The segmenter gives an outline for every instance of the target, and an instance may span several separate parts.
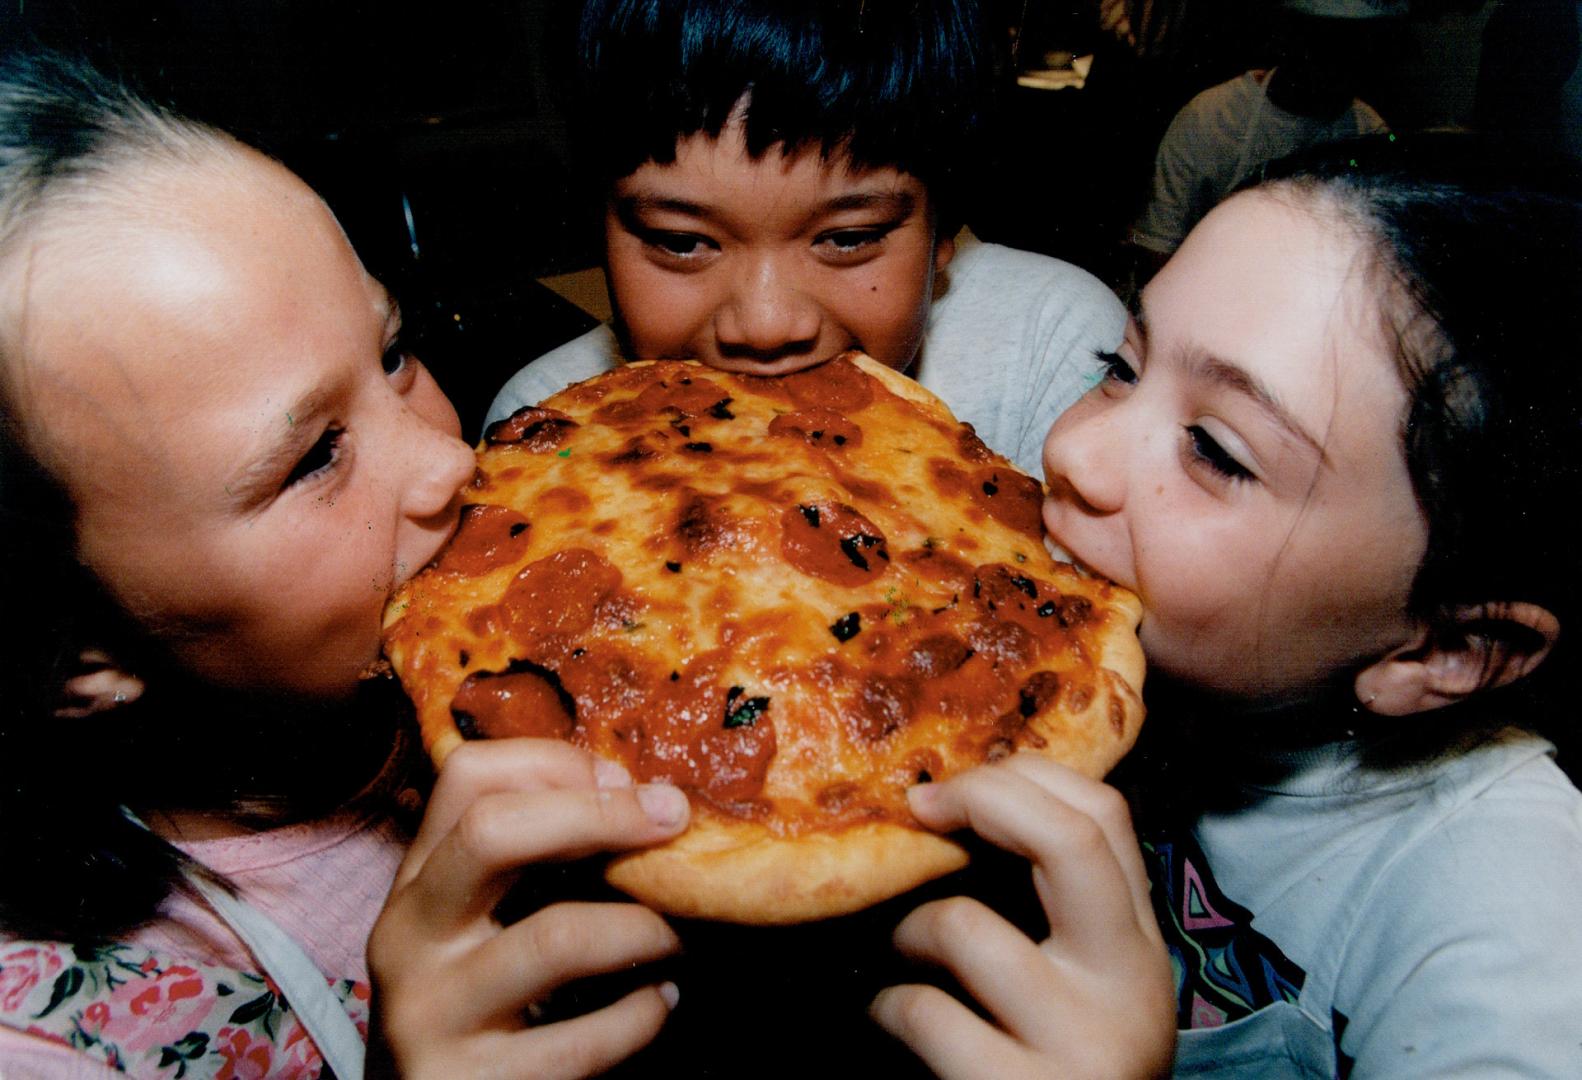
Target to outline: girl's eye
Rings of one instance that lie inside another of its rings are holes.
[[[345,433],[344,428],[332,427],[327,429],[292,469],[282,484],[282,490],[287,489],[333,467],[340,458],[340,445]]]
[[[1200,461],[1215,472],[1231,480],[1239,481],[1253,479],[1253,474],[1230,454],[1201,426],[1192,425],[1185,428],[1194,460]]]
[[[1123,357],[1116,353],[1099,353],[1099,360],[1103,366],[1102,376],[1105,381],[1111,381],[1134,386],[1138,381],[1138,376],[1136,370]]]

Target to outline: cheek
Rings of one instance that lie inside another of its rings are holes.
[[[712,300],[699,275],[680,275],[661,272],[649,266],[618,266],[612,257],[610,269],[610,286],[615,309],[637,359],[648,359],[694,351],[694,339],[706,323],[712,308]]]
[[[911,363],[922,343],[930,304],[930,276],[928,265],[912,260],[901,274],[891,270],[864,278],[855,283],[837,281],[827,292],[826,310],[830,311],[848,335],[859,342],[870,355],[891,367],[902,369]]]

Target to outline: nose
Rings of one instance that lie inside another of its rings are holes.
[[[1050,497],[1072,500],[1089,512],[1107,514],[1120,510],[1125,500],[1126,454],[1127,440],[1119,407],[1103,399],[1103,389],[1095,389],[1059,418],[1048,433],[1043,450],[1043,461]]]
[[[411,435],[408,480],[402,494],[402,510],[408,518],[421,521],[435,518],[449,511],[460,488],[473,477],[476,467],[474,451],[455,434],[457,428],[424,423]]]
[[[822,320],[818,303],[798,287],[793,274],[773,255],[758,260],[736,279],[729,296],[716,313],[715,326],[717,344],[723,356],[770,360],[814,349],[820,333]]]

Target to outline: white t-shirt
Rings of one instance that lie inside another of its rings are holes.
[[[1176,1076],[1405,1078],[1476,1077],[1582,1077],[1582,797],[1553,763],[1547,741],[1515,733],[1453,760],[1400,773],[1363,772],[1344,745],[1305,755],[1279,781],[1241,789],[1243,805],[1201,817],[1189,837],[1151,845],[1156,903],[1175,961],[1182,1018]]]
[[[1386,130],[1385,122],[1370,106],[1356,99],[1336,119],[1318,119],[1291,113],[1270,102],[1265,90],[1271,71],[1253,70],[1201,92],[1176,114],[1157,149],[1151,199],[1134,225],[1130,239],[1136,245],[1161,254],[1172,254],[1195,224],[1262,165],[1308,147]]]
[[[910,374],[950,406],[959,419],[971,422],[983,440],[1032,475],[1042,476],[1041,447],[1052,421],[1096,380],[1102,368],[1097,355],[1116,349],[1124,332],[1125,310],[1110,290],[1086,271],[1050,257],[968,239],[964,238],[946,271],[944,286],[931,308],[920,354]],[[602,325],[528,364],[505,384],[488,411],[487,422],[494,422],[567,386],[617,366],[621,361],[614,332]]]

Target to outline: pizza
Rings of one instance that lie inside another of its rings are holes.
[[[858,910],[965,865],[964,848],[919,826],[908,813],[905,791],[1016,751],[1044,753],[1098,778],[1131,747],[1142,719],[1138,600],[1130,593],[1051,557],[1041,537],[1041,486],[993,452],[926,389],[860,353],[848,353],[814,369],[778,378],[730,374],[687,361],[633,362],[567,389],[488,428],[457,533],[432,564],[397,591],[385,615],[385,651],[417,711],[425,746],[437,763],[465,739],[519,736],[562,738],[623,764],[639,782],[668,781],[686,790],[694,808],[689,829],[666,845],[613,858],[605,874],[612,884],[662,912],[745,923],[793,923]]]

